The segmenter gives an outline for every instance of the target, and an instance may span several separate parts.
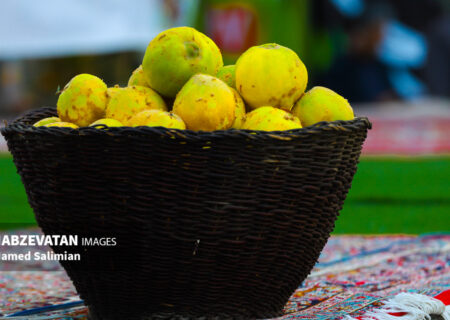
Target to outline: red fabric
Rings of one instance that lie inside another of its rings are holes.
[[[450,290],[447,290],[434,297],[435,298],[441,301],[447,306],[449,306],[450,304]]]

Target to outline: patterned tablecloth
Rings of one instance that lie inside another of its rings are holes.
[[[443,291],[450,289],[450,233],[437,235],[409,236],[404,235],[384,236],[335,236],[331,237],[318,262],[310,275],[291,297],[285,308],[285,315],[278,319],[343,319],[346,315],[357,316],[380,307],[385,300],[401,292],[421,293],[432,297]],[[73,301],[80,301],[69,279],[58,263],[52,263],[25,265],[12,263],[0,265],[0,284],[0,316],[11,315],[25,310],[66,303],[70,306]],[[12,317],[12,319],[87,319],[87,311],[85,306],[75,305],[55,312],[45,309],[39,314],[22,317]],[[44,247],[38,250],[47,251]]]

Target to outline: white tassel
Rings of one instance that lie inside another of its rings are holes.
[[[444,313],[443,312],[442,316],[444,319],[445,320],[450,320],[450,305],[448,306],[446,306]]]
[[[413,308],[417,308],[429,314],[433,314],[440,315],[445,311],[445,305],[439,300],[434,298],[419,294],[405,293],[401,293],[394,297],[393,301],[402,305]]]
[[[384,305],[382,309],[377,310],[366,313],[363,317],[364,320],[429,320],[431,319],[430,315],[442,315],[445,320],[450,320],[450,308],[445,306],[440,300],[420,294],[406,293],[400,293],[392,299],[388,300]],[[402,313],[406,313],[406,315],[399,317],[389,313]],[[345,320],[354,320],[354,318],[348,316]]]

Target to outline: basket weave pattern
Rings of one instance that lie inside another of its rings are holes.
[[[132,128],[111,128],[107,130],[34,127],[29,125],[45,117],[56,116],[56,109],[42,108],[29,113],[2,129],[40,227],[47,234],[76,234],[80,237],[116,237],[117,247],[54,247],[55,252],[78,252],[82,254],[80,262],[61,262],[81,296],[90,308],[92,317],[100,319],[142,319],[158,313],[170,313],[195,316],[222,315],[238,318],[263,318],[279,316],[286,301],[312,269],[331,232],[350,186],[370,123],[366,118],[318,124],[304,129],[276,133],[240,131],[195,132],[146,127]]]

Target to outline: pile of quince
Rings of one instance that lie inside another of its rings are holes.
[[[311,125],[320,121],[349,120],[354,118],[353,110],[347,100],[331,90],[323,87],[315,87],[305,93],[308,79],[307,69],[296,53],[290,49],[276,44],[268,44],[252,47],[242,54],[234,65],[224,66],[220,50],[212,40],[197,30],[187,27],[180,27],[166,30],[155,37],[147,47],[142,64],[132,74],[126,87],[109,87],[98,77],[88,74],[77,75],[66,85],[60,94],[57,103],[58,117],[44,118],[33,125],[37,126],[77,128],[87,126],[95,126],[101,129],[120,126],[148,126],[208,131],[234,129],[273,131],[296,129]]]

